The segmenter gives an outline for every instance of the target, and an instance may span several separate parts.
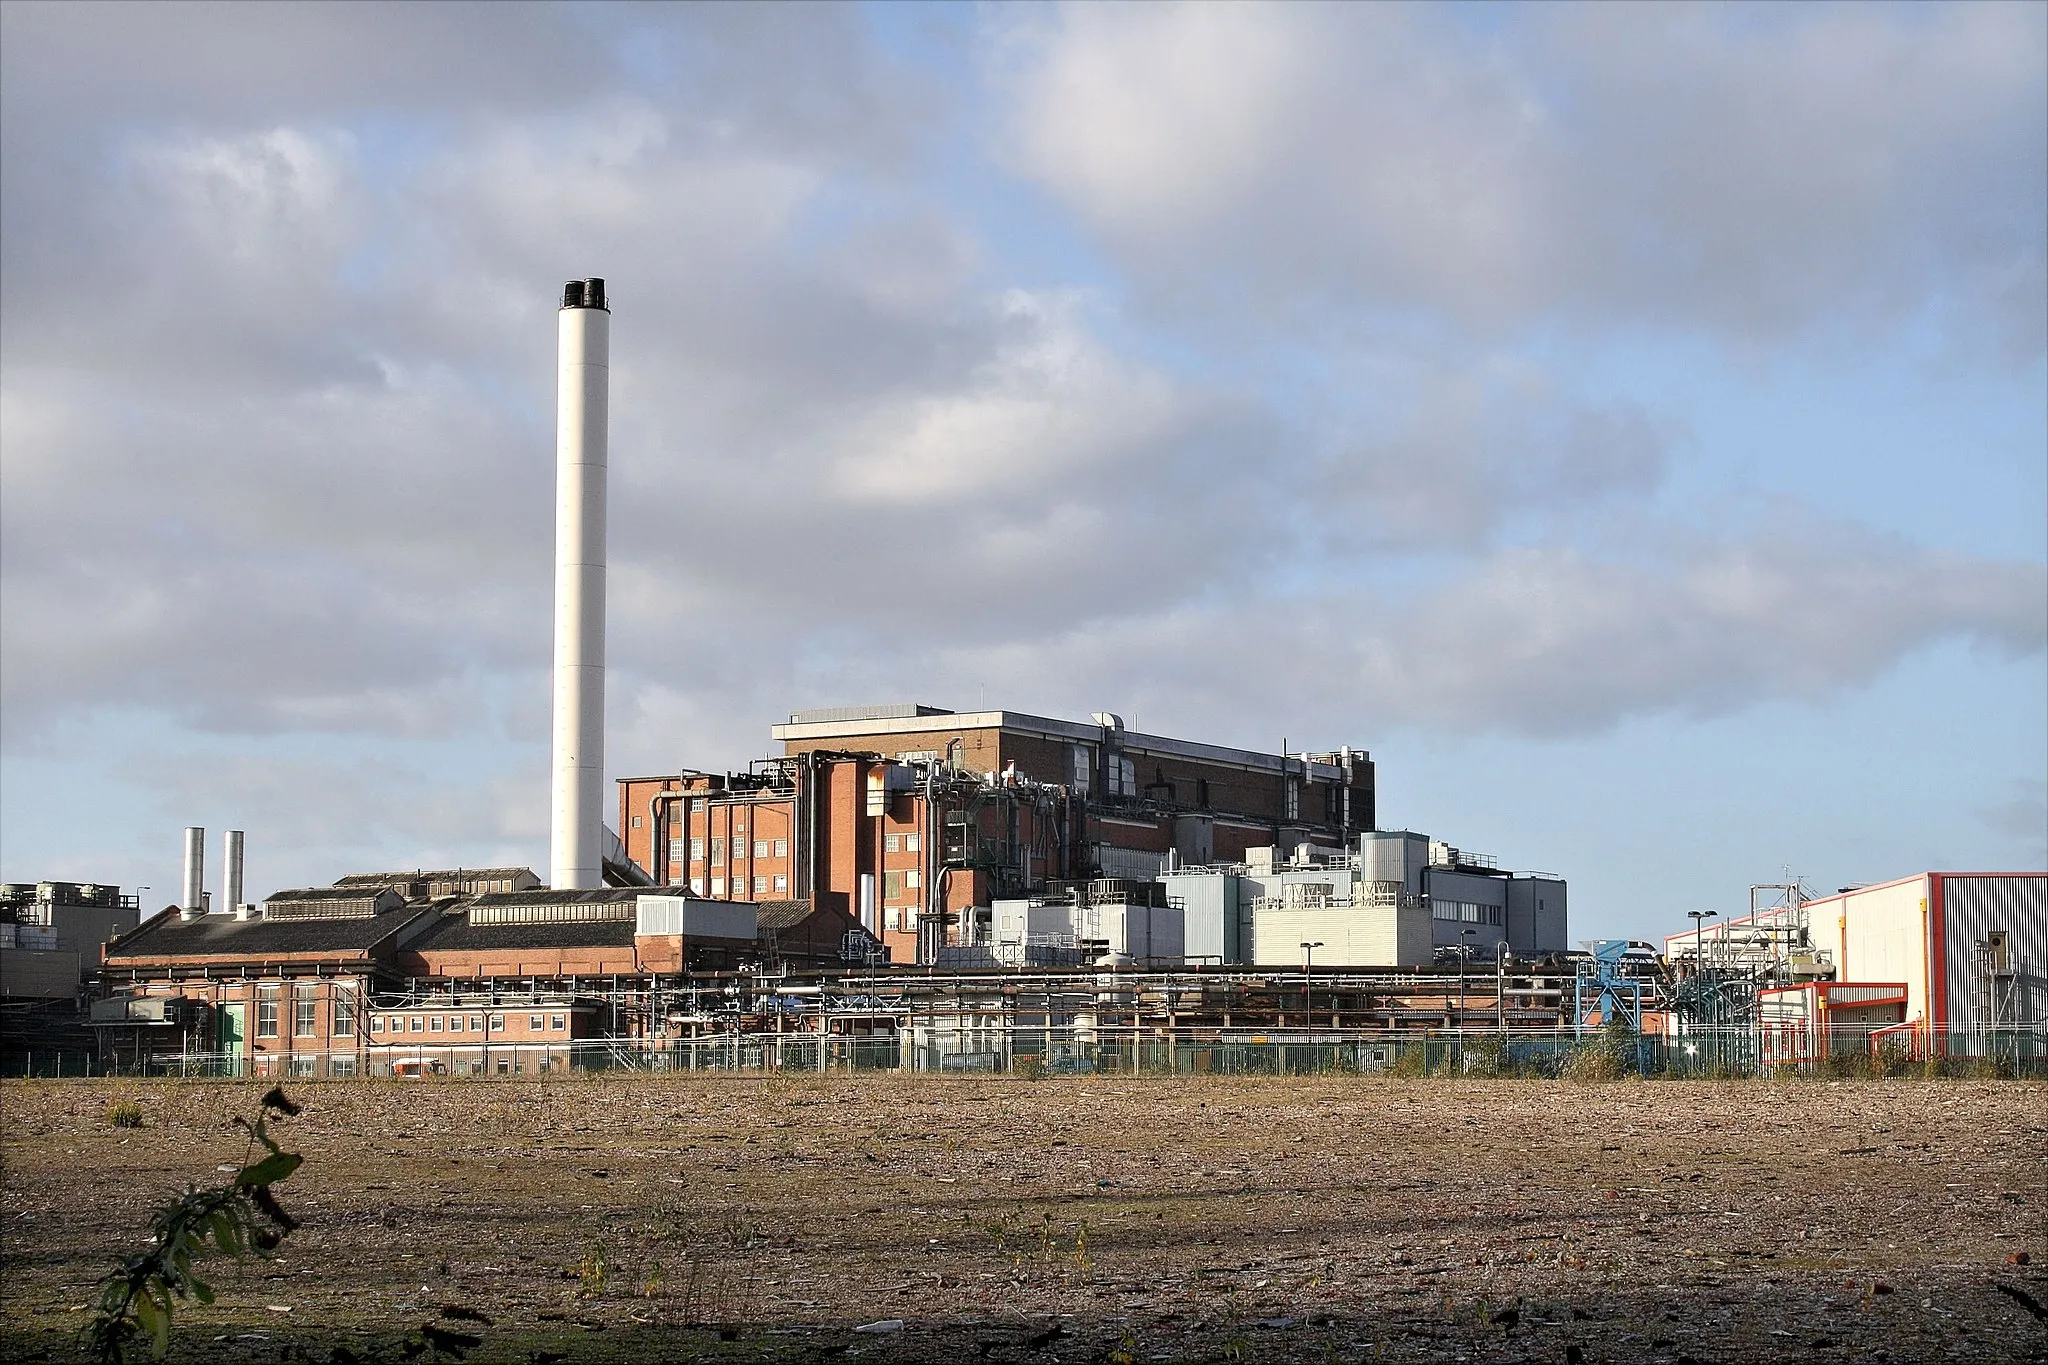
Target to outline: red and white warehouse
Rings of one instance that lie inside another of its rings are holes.
[[[1903,996],[1901,1019],[1934,1048],[1953,1049],[1961,1038],[1994,1030],[2036,1027],[2048,1021],[2048,872],[1929,872],[1928,871],[1803,902],[1804,934],[1817,958],[1831,962],[1837,988],[1855,984],[1886,985],[1885,996]],[[1701,933],[1710,956],[1717,942],[1735,942],[1750,925],[1751,916],[1708,925]],[[1669,937],[1667,956],[1690,956],[1696,942],[1694,931]],[[1785,917],[1784,909],[1771,909],[1754,918]]]

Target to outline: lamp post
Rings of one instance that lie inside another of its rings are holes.
[[[1504,937],[1496,943],[1496,997],[1497,1031],[1505,1042],[1505,964],[1509,949],[1508,941]]]
[[[1478,930],[1468,927],[1461,930],[1458,946],[1460,967],[1459,976],[1459,999],[1455,1037],[1458,1059],[1458,1069],[1462,1071],[1462,1038],[1465,1021],[1469,951],[1472,939],[1476,937]]]
[[[1312,968],[1312,955],[1315,948],[1325,946],[1321,941],[1303,941],[1299,944],[1303,952],[1304,965],[1303,996],[1303,1011],[1304,1027],[1309,1027],[1311,1023],[1310,973]]]
[[[1685,914],[1694,920],[1696,941],[1695,952],[1695,977],[1704,995],[1707,987],[1705,977],[1703,947],[1703,928],[1705,918],[1717,917],[1717,911],[1710,909],[1689,911]],[[1718,1039],[1716,1038],[1716,1049],[1718,1053]]]

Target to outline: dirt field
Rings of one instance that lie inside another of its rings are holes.
[[[2008,1361],[2048,1359],[2048,1087],[2000,1082],[1735,1083],[1180,1079],[612,1078],[527,1081],[309,1083],[292,1088],[305,1113],[278,1126],[307,1163],[277,1194],[305,1221],[274,1260],[215,1268],[219,1304],[181,1313],[176,1360],[373,1360],[412,1325],[435,1320],[482,1334],[477,1362],[721,1360],[1139,1361]],[[96,1278],[138,1240],[155,1203],[242,1154],[230,1116],[250,1112],[261,1087],[235,1083],[9,1082],[3,1088],[4,1359],[72,1359]],[[106,1112],[120,1098],[141,1104],[144,1127],[115,1129]],[[479,1310],[488,1326],[439,1316],[448,1307]]]

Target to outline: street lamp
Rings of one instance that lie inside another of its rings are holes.
[[[1497,1030],[1504,1040],[1505,1032],[1505,966],[1509,951],[1508,941],[1504,937],[1496,943],[1496,1000]]]
[[[1459,978],[1460,987],[1456,1037],[1460,1066],[1462,1062],[1462,1037],[1465,1021],[1467,977],[1471,940],[1476,937],[1478,930],[1468,927],[1461,930],[1458,946],[1460,967]]]
[[[1303,941],[1299,944],[1303,952],[1304,963],[1303,998],[1303,1023],[1305,1028],[1312,1025],[1311,1015],[1312,1005],[1310,993],[1310,973],[1312,966],[1312,955],[1315,948],[1326,946],[1320,941]]]
[[[1705,918],[1716,917],[1718,912],[1711,909],[1684,912],[1695,921],[1696,946],[1695,957],[1695,973],[1702,972],[1704,967],[1703,948],[1703,922]]]

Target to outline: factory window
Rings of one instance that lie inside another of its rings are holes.
[[[704,894],[705,890],[705,883],[704,879],[700,877],[690,879],[689,888],[691,893],[700,896]]]
[[[506,1016],[502,1014],[491,1014],[489,1024],[490,1030],[496,1032],[503,1032],[506,1026]]]
[[[483,1032],[483,1017],[479,1015],[469,1017],[469,1030],[477,1032]]]
[[[758,895],[766,894],[768,888],[768,878],[764,876],[755,876],[753,880],[753,894]]]
[[[898,908],[890,907],[885,910],[885,928],[889,930],[900,930],[902,926],[901,919],[902,912]]]
[[[294,1077],[309,1078],[315,1076],[316,1058],[310,1057],[293,1057],[290,1062],[290,1075]]]
[[[919,852],[921,847],[920,836],[914,833],[903,835],[904,841],[904,851],[914,853]]]
[[[920,886],[920,873],[918,869],[907,869],[904,875],[904,885],[908,888],[916,888]]]
[[[753,846],[753,857],[758,858],[766,858],[769,854],[770,844],[764,840],[755,840]]]
[[[319,988],[315,985],[301,984],[295,988],[294,998],[295,1010],[294,1032],[296,1036],[314,1035],[317,1027],[317,993]]]
[[[685,843],[681,838],[670,840],[668,847],[668,856],[671,861],[681,861],[685,853]]]
[[[544,1025],[544,1017],[539,1014],[533,1014],[529,1016],[529,1032],[536,1032],[543,1031]]]
[[[1989,931],[1987,938],[1986,953],[1986,967],[1989,972],[1995,974],[2006,974],[2010,969],[2009,930]]]
[[[901,836],[894,834],[885,834],[884,839],[884,853],[895,853],[901,851]]]
[[[898,870],[886,870],[883,874],[883,899],[899,899],[903,892],[903,873]]]
[[[774,857],[779,858],[786,858],[788,854],[788,839],[776,839],[774,843]]]
[[[497,1062],[497,1070],[499,1075],[511,1074],[512,1068],[511,1059],[500,1057]]]
[[[642,817],[638,815],[631,816],[631,828],[637,829],[642,827]]]
[[[702,860],[705,848],[704,838],[698,837],[690,839],[690,857],[694,860]]]
[[[333,995],[331,1031],[336,1036],[354,1035],[357,1027],[356,993],[352,987],[336,986]]]
[[[563,1031],[567,1028],[566,1021],[566,1016],[557,1014],[550,1016],[549,1026],[552,1031]]]
[[[355,1057],[334,1057],[329,1059],[328,1072],[331,1077],[340,1078],[355,1077],[357,1070]]]
[[[720,838],[711,838],[710,843],[710,861],[715,864],[723,863],[724,858],[724,840]]]
[[[710,895],[714,897],[722,897],[725,893],[725,879],[721,877],[712,877],[710,884],[711,888]]]
[[[424,1032],[424,1021],[422,1017],[416,1016],[411,1016],[410,1021],[409,1028],[411,1032]]]
[[[1090,790],[1090,778],[1092,763],[1088,747],[1083,745],[1073,745],[1071,751],[1071,767],[1072,785],[1079,793],[1086,795]]]
[[[261,1037],[277,1037],[279,1032],[279,987],[260,987],[258,991],[256,1036]]]
[[[774,877],[774,890],[778,892],[787,892],[789,883],[789,879],[787,875],[779,874]]]
[[[380,1033],[384,1030],[385,1024],[384,1016],[373,1016],[370,1027],[372,1033]]]
[[[440,1032],[445,1028],[442,1016],[432,1016],[429,1022],[430,1031]]]
[[[1296,821],[1300,816],[1300,787],[1297,779],[1289,778],[1285,782],[1283,798],[1284,807],[1283,818]]]

